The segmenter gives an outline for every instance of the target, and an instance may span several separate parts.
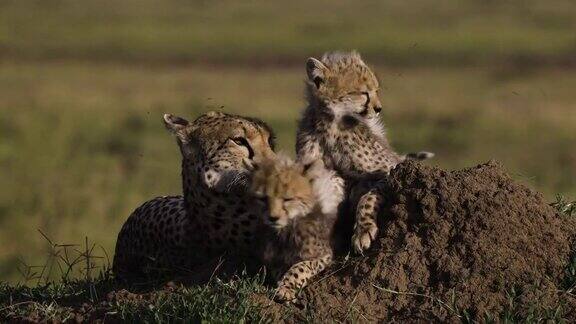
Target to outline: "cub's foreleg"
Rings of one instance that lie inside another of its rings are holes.
[[[369,184],[358,185],[357,188],[353,188],[350,197],[353,201],[357,201],[355,212],[355,221],[352,239],[352,247],[355,253],[361,254],[371,246],[377,235],[378,231],[377,218],[381,211],[384,200],[385,181],[373,182]]]
[[[319,258],[310,260],[301,261],[291,266],[278,282],[278,286],[275,292],[275,299],[280,302],[288,302],[296,299],[296,295],[299,290],[307,285],[311,278],[312,278],[321,272],[332,263],[332,254],[326,254]]]

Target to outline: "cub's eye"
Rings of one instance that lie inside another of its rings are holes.
[[[275,139],[276,141],[275,135],[274,137],[273,135],[268,137],[268,143],[272,150],[274,151],[275,147]]]
[[[368,105],[370,102],[370,97],[368,92],[362,92],[362,96],[363,94],[366,98],[366,101],[364,105],[367,106],[368,106]]]
[[[288,202],[293,201],[296,199],[294,198],[283,198],[284,202]]]
[[[365,102],[363,105],[367,106],[369,104],[370,100],[369,93],[364,91],[365,92],[361,92],[355,91],[347,94],[347,95],[345,98],[349,100],[353,98],[355,99],[359,99],[360,96],[364,97],[366,101]]]

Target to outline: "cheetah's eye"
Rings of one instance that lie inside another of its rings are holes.
[[[230,139],[236,144],[242,146],[246,145],[247,143],[246,139],[242,137],[235,137]]]
[[[240,137],[236,137],[229,139],[232,140],[236,145],[240,146],[243,146],[247,148],[249,153],[249,159],[252,159],[254,155],[254,152],[252,148],[246,138]]]

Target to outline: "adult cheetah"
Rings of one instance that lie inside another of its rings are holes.
[[[209,112],[190,122],[180,117],[164,114],[164,125],[175,135],[182,157],[183,196],[158,197],[143,204],[131,214],[118,235],[112,271],[120,278],[127,278],[163,269],[172,271],[192,268],[207,258],[227,252],[252,252],[256,233],[266,207],[253,205],[254,197],[248,192],[250,175],[261,161],[275,158],[273,133],[265,123],[257,119],[216,112]]]

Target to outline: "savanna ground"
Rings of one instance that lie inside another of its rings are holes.
[[[104,251],[111,255],[118,230],[130,212],[142,202],[155,196],[180,193],[179,154],[172,137],[163,128],[160,117],[165,112],[191,117],[212,109],[262,118],[275,129],[281,149],[292,154],[296,122],[303,105],[304,60],[330,49],[358,49],[379,73],[383,86],[384,117],[392,142],[399,151],[428,150],[438,154],[431,163],[448,169],[461,168],[491,159],[499,159],[516,178],[545,194],[552,203],[557,194],[576,198],[576,95],[576,3],[570,0],[536,1],[365,1],[302,1],[279,2],[265,1],[82,1],[0,1],[0,218],[0,277],[4,282],[34,284],[61,277],[58,266],[38,280],[42,268],[27,267],[47,265],[54,247],[38,230],[54,242],[85,245],[85,237],[96,244],[97,264],[107,263]],[[161,305],[202,318],[218,318],[217,309],[239,315],[250,313],[243,300],[236,308],[221,307],[232,296],[242,297],[244,289],[264,289],[256,278],[187,289],[181,304],[168,302]],[[94,277],[77,284],[18,290],[18,293],[52,297],[69,294],[94,298]],[[6,304],[13,288],[4,285],[0,299]],[[185,308],[207,298],[206,308]]]

